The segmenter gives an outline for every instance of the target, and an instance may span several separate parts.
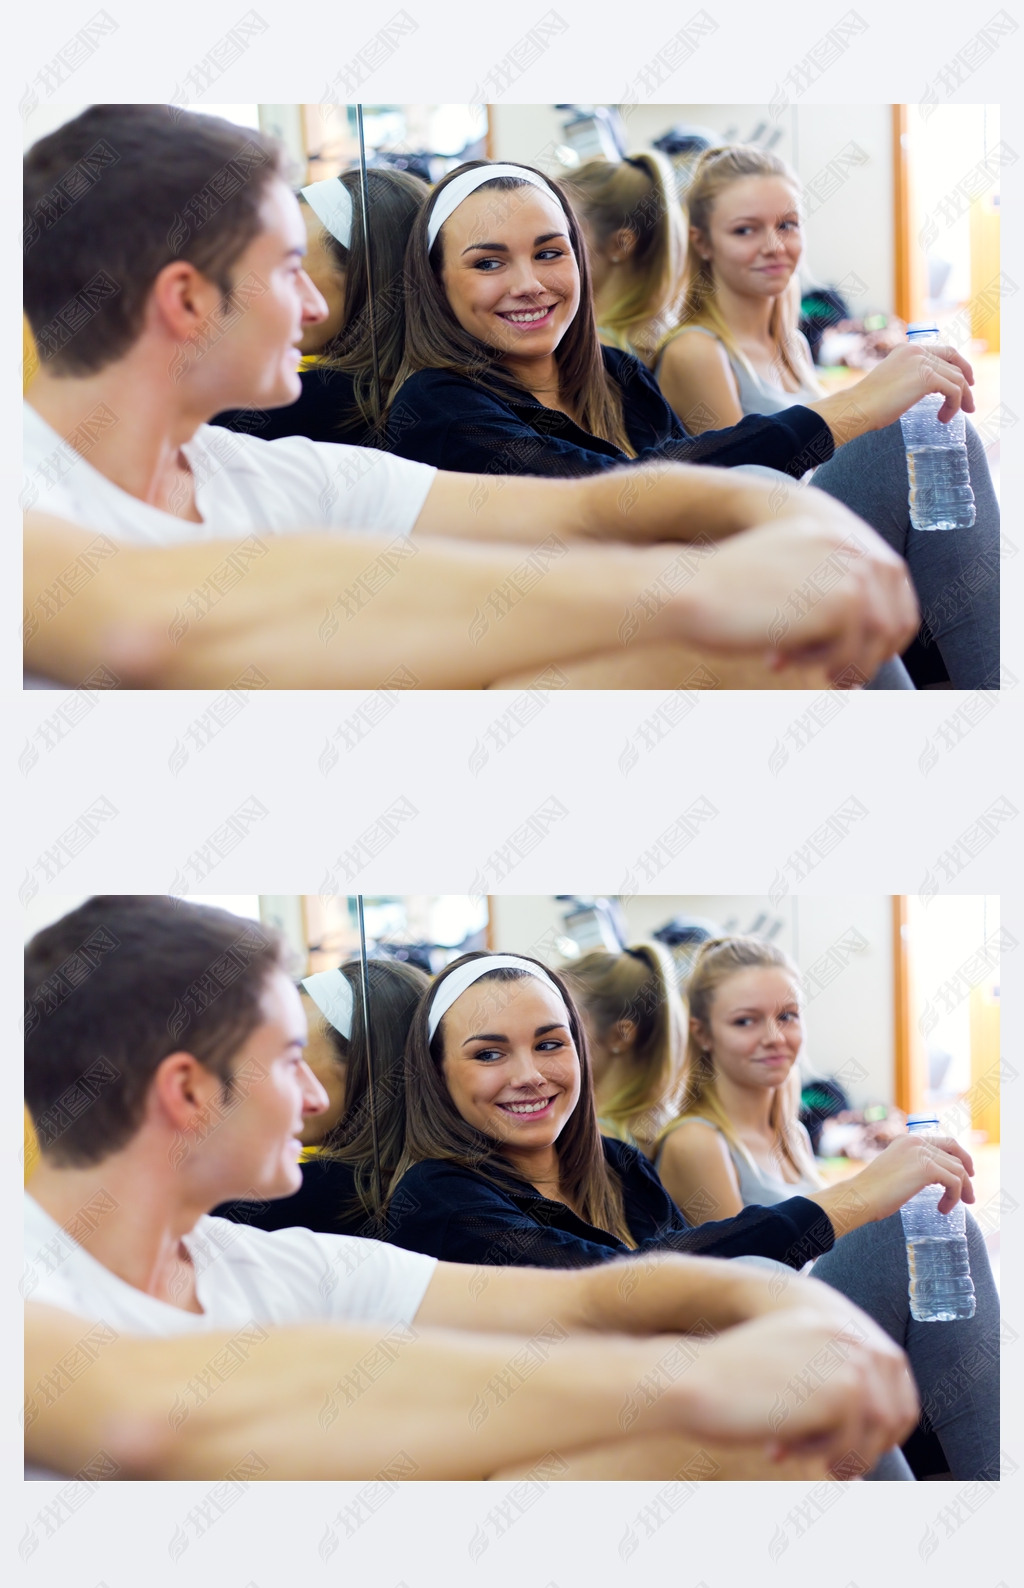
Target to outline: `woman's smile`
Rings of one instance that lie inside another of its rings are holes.
[[[530,1119],[550,1115],[555,1098],[558,1094],[552,1094],[546,1097],[528,1100],[500,1101],[495,1105],[512,1116]]]
[[[497,311],[499,317],[508,323],[526,329],[545,326],[551,323],[556,305],[552,304],[535,308]]]

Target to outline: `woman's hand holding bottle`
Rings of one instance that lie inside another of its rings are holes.
[[[893,1142],[870,1164],[854,1176],[812,1196],[829,1217],[837,1236],[893,1214],[927,1185],[936,1184],[945,1187],[937,1210],[945,1215],[960,1201],[973,1204],[975,1198],[971,1177],[975,1169],[970,1154],[951,1137],[925,1137],[906,1135]]]
[[[959,352],[950,346],[908,342],[896,348],[855,385],[808,404],[829,425],[838,446],[870,431],[881,429],[895,422],[922,397],[937,392],[944,400],[938,415],[941,422],[949,421],[960,409],[969,414],[976,410],[971,390],[974,380],[972,367]]]

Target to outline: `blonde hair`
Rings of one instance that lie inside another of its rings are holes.
[[[681,1084],[686,1015],[677,989],[674,963],[668,953],[654,942],[643,942],[618,954],[594,950],[561,972],[600,1039],[620,1021],[630,1021],[636,1028],[630,1075],[610,1099],[601,1103],[599,1113],[606,1134],[614,1134],[618,1139],[652,1141],[678,1105]]]
[[[561,180],[602,248],[618,231],[629,230],[637,239],[627,269],[615,275],[622,290],[609,307],[601,312],[601,328],[623,351],[634,351],[644,359],[652,358],[667,328],[676,321],[686,255],[686,240],[674,169],[665,157],[652,151],[618,162],[590,161]]]
[[[750,968],[783,970],[799,985],[799,971],[787,954],[773,945],[755,937],[741,936],[710,940],[700,947],[686,988],[691,1021],[683,1066],[681,1116],[696,1114],[712,1122],[730,1145],[751,1163],[750,1154],[739,1139],[731,1119],[717,1093],[712,1055],[706,1044],[710,1036],[710,1015],[714,999],[723,984],[737,973]],[[818,1172],[803,1133],[799,1130],[800,1082],[798,1067],[794,1065],[786,1079],[773,1092],[768,1123],[774,1134],[780,1159],[799,1175],[819,1181]],[[692,1021],[703,1027],[701,1035],[694,1031]],[[670,1124],[662,1133],[662,1140],[671,1128]]]
[[[799,197],[802,188],[796,174],[782,158],[754,146],[734,145],[706,150],[697,162],[684,202],[689,226],[710,241],[710,221],[714,206],[722,192],[735,181],[751,177],[777,177],[789,183]],[[678,326],[698,325],[710,330],[720,339],[730,357],[737,359],[756,379],[756,373],[738,345],[729,324],[719,309],[712,261],[703,257],[691,243],[687,256]],[[800,306],[800,284],[795,272],[785,290],[772,302],[768,331],[777,351],[778,363],[798,384],[816,386],[817,381],[797,329]],[[671,330],[662,340],[662,347],[673,337]]]

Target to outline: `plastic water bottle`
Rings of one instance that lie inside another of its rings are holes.
[[[901,423],[906,451],[910,487],[909,498],[911,522],[916,530],[937,531],[971,527],[975,521],[975,501],[970,482],[963,413],[958,413],[946,424],[936,418],[944,399],[937,393],[922,398],[902,416]],[[915,343],[938,342],[938,332],[935,325],[909,326],[907,339]]]
[[[954,1321],[974,1317],[976,1301],[973,1283],[970,1276],[964,1205],[961,1201],[948,1215],[939,1214],[936,1209],[945,1188],[931,1184],[904,1204],[901,1215],[907,1246],[911,1315],[919,1322]],[[915,1135],[926,1136],[937,1132],[937,1119],[920,1117],[908,1121],[908,1130]]]

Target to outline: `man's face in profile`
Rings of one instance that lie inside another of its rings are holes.
[[[305,272],[306,231],[299,205],[286,184],[275,176],[267,185],[261,206],[264,227],[232,267],[232,296],[213,314],[206,349],[195,358],[194,370],[199,386],[215,404],[210,413],[231,407],[275,408],[296,401],[301,389],[298,373],[299,348],[305,329],[325,319],[328,306]],[[208,381],[202,364],[210,359]]]

